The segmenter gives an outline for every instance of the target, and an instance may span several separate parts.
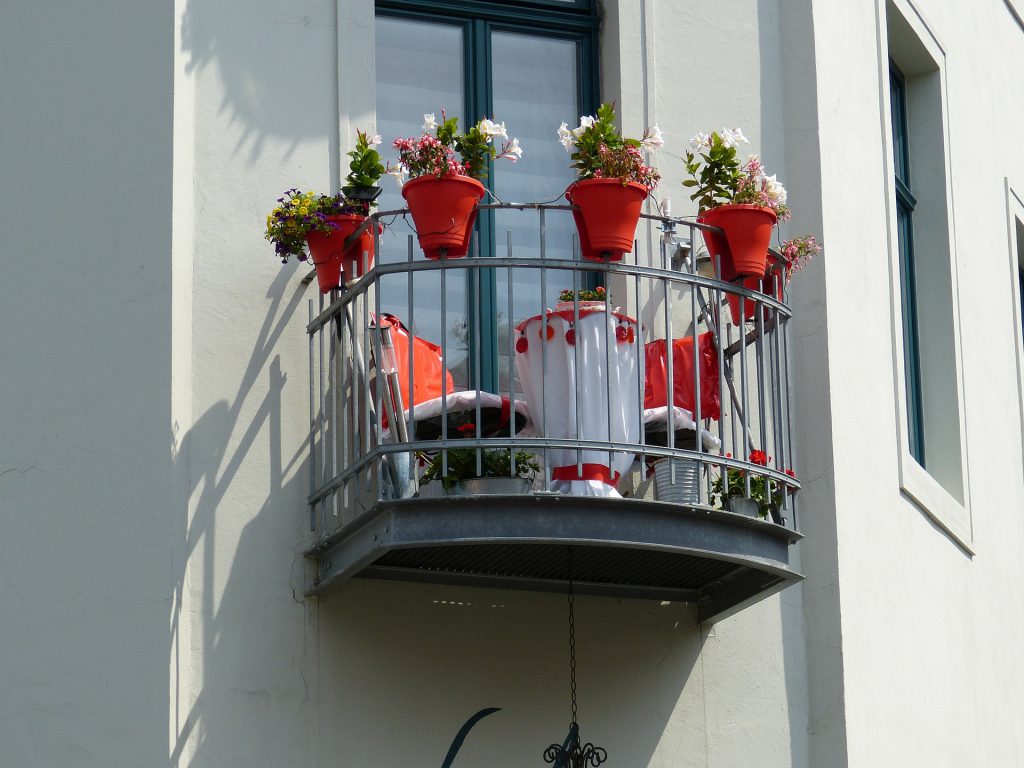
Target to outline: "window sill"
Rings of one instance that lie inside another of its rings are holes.
[[[959,547],[972,557],[976,554],[974,549],[969,508],[955,498],[907,452],[903,451],[900,470],[900,485],[902,493],[953,540]]]

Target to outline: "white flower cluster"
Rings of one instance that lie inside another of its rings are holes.
[[[787,199],[787,193],[782,183],[777,180],[775,174],[768,176],[762,176],[762,188],[765,195],[774,202],[778,204],[785,204]]]
[[[735,147],[742,143],[750,143],[747,139],[739,128],[730,130],[724,127],[717,133],[725,147]],[[689,140],[690,148],[694,151],[711,146],[712,134],[707,134],[699,132]]]
[[[567,123],[562,122],[558,130],[558,139],[568,153],[572,153],[577,140],[586,130],[594,125],[596,119],[591,116],[581,116],[579,126],[569,131]],[[641,145],[651,150],[657,149],[664,145],[664,134],[656,123],[652,128],[648,129],[641,141]]]

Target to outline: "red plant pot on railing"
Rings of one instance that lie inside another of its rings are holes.
[[[763,277],[765,273],[768,248],[777,216],[772,209],[748,204],[727,204],[702,212],[698,217],[698,222],[719,228],[725,233],[701,231],[711,256],[719,256],[721,260],[721,276],[723,280],[730,281],[737,277]]]
[[[316,272],[321,293],[327,293],[341,285],[341,271],[350,279],[363,276],[363,253],[367,253],[366,268],[372,267],[374,255],[374,241],[372,226],[363,231],[354,243],[346,249],[343,244],[367,218],[356,214],[341,214],[327,217],[327,221],[335,225],[330,234],[311,230],[307,235],[307,243]],[[383,228],[377,225],[380,233]]]
[[[733,324],[739,326],[743,321],[755,319],[757,301],[732,293],[726,293]],[[762,279],[754,277],[743,278],[741,283],[738,279],[736,284],[753,291],[762,291]],[[743,307],[741,318],[741,300]]]
[[[618,261],[633,248],[635,233],[643,203],[649,192],[647,186],[634,182],[624,183],[617,179],[585,179],[573,183],[566,189],[565,196],[573,206],[573,214],[579,234],[582,254],[585,259],[599,261]]]
[[[477,204],[486,192],[483,184],[469,176],[421,176],[406,182],[402,187],[402,195],[406,199],[417,233],[420,246],[427,258],[440,259],[443,251],[446,257],[464,257],[468,251],[471,234],[477,213]]]

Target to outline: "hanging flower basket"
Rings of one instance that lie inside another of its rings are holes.
[[[327,221],[337,227],[328,233],[312,230],[307,233],[307,243],[312,260],[315,266],[320,291],[325,294],[340,286],[342,271],[349,280],[363,275],[363,254],[366,253],[366,269],[372,267],[374,255],[374,240],[372,228],[368,227],[348,249],[343,248],[345,241],[367,218],[356,214],[339,214],[325,217]],[[384,230],[378,224],[378,233]]]
[[[632,251],[636,228],[644,201],[649,191],[645,185],[635,182],[623,182],[618,179],[585,179],[573,183],[566,189],[565,196],[573,206],[573,213],[580,239],[582,256],[586,259],[596,261],[620,261],[624,254]]]
[[[777,216],[771,208],[747,204],[724,204],[703,212],[697,219],[699,223],[717,227],[725,234],[701,231],[711,256],[721,258],[721,277],[728,282],[739,276],[763,278],[766,268],[767,254]]]
[[[426,257],[432,259],[441,259],[443,249],[447,258],[464,257],[468,251],[470,238],[477,213],[477,205],[485,192],[484,185],[472,177],[461,175],[447,175],[439,178],[435,176],[421,176],[410,180],[402,186],[402,193],[408,204],[418,236],[420,245]]]

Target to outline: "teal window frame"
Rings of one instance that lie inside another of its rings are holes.
[[[462,27],[465,44],[463,64],[466,114],[461,116],[462,123],[493,115],[492,71],[490,43],[491,32],[511,32],[573,40],[579,43],[577,64],[579,75],[577,98],[578,114],[595,114],[600,102],[599,71],[599,45],[600,15],[596,0],[511,0],[504,2],[488,0],[375,0],[376,15],[435,23],[440,22]],[[481,349],[481,367],[479,379],[470,383],[489,391],[498,391],[498,328],[496,320],[481,328],[469,323],[470,345]],[[469,279],[467,317],[496,318],[498,314],[497,280],[493,269],[481,270],[478,294],[474,278]],[[477,217],[476,234],[482,256],[494,255],[496,246],[495,216],[492,210],[483,210]],[[484,183],[490,188],[493,182],[490,172]]]
[[[913,231],[913,213],[917,202],[911,186],[907,107],[905,78],[895,63],[890,60],[890,95],[897,216],[897,241],[899,254],[905,388],[910,455],[925,468],[925,452],[918,302]]]

